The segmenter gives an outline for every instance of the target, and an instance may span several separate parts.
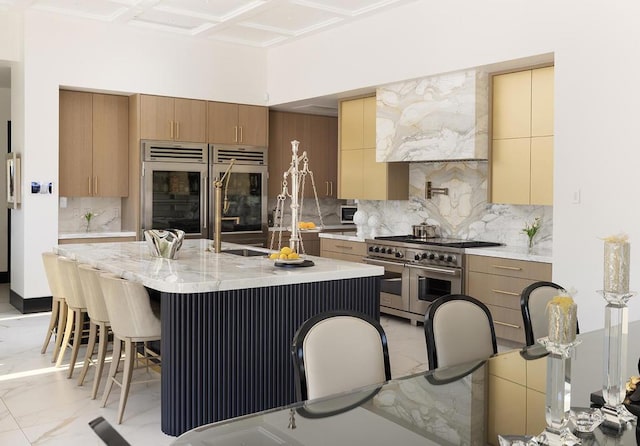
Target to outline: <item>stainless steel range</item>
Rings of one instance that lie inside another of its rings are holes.
[[[366,263],[385,267],[385,273],[381,282],[381,312],[407,318],[414,324],[422,322],[430,303],[442,295],[464,293],[464,248],[500,246],[500,243],[442,238],[421,239],[408,236],[377,237],[373,239],[366,239],[367,252]]]

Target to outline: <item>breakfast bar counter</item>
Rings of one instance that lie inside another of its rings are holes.
[[[381,267],[309,256],[314,263],[311,267],[286,266],[280,267],[266,257],[268,250],[246,246],[223,243],[221,253],[211,252],[212,240],[185,240],[176,260],[151,257],[145,242],[60,245],[54,249],[58,253],[143,284],[161,299],[162,352],[161,423],[163,432],[174,436],[201,425],[288,404],[295,402],[294,377],[290,354],[291,341],[298,327],[309,317],[322,312],[334,310],[348,310],[357,311],[379,320],[379,278],[384,273]],[[248,250],[251,256],[234,255],[224,250],[234,250],[238,254]]]

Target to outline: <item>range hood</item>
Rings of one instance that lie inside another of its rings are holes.
[[[484,72],[477,70],[466,70],[460,72],[456,72],[388,85],[377,89],[376,150],[376,161],[381,162],[404,162],[408,161],[425,162],[448,161],[486,161],[488,157],[488,124],[489,76]]]

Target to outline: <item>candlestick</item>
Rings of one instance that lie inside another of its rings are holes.
[[[604,291],[610,293],[627,294],[629,289],[630,246],[626,235],[610,236],[605,239],[604,256]]]

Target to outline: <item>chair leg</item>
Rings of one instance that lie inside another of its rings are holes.
[[[125,341],[125,362],[122,381],[117,423],[121,424],[127,400],[129,392],[135,358],[134,355],[135,343],[130,340]]]
[[[68,373],[67,377],[68,379],[72,377],[80,346],[82,342],[83,320],[83,313],[79,309],[73,311],[75,316],[74,329],[74,334],[72,347],[71,356]]]
[[[114,337],[114,341],[112,361],[106,383],[101,404],[101,407],[105,407],[114,382],[116,376],[121,354],[121,347],[122,341],[119,339]]]
[[[60,300],[59,307],[58,324],[56,332],[55,346],[51,362],[55,362],[58,357],[59,353],[61,349],[67,319],[68,307],[65,300]]]
[[[96,360],[96,369],[95,373],[91,399],[96,399],[97,394],[99,387],[103,370],[106,354],[108,342],[109,329],[107,325],[102,322],[99,326],[99,330],[98,353]]]
[[[90,321],[90,329],[88,343],[84,361],[82,370],[80,375],[78,379],[78,386],[82,386],[84,382],[86,375],[91,364],[96,342],[97,334],[97,325],[92,321]]]
[[[61,300],[54,298],[52,301],[52,311],[50,321],[41,351],[41,355],[45,353],[53,333],[58,321],[59,309]]]
[[[62,340],[61,346],[56,363],[56,367],[60,367],[62,363],[65,351],[69,343],[70,338],[73,327],[74,317],[74,311],[69,308],[67,310],[66,325],[63,339]]]

